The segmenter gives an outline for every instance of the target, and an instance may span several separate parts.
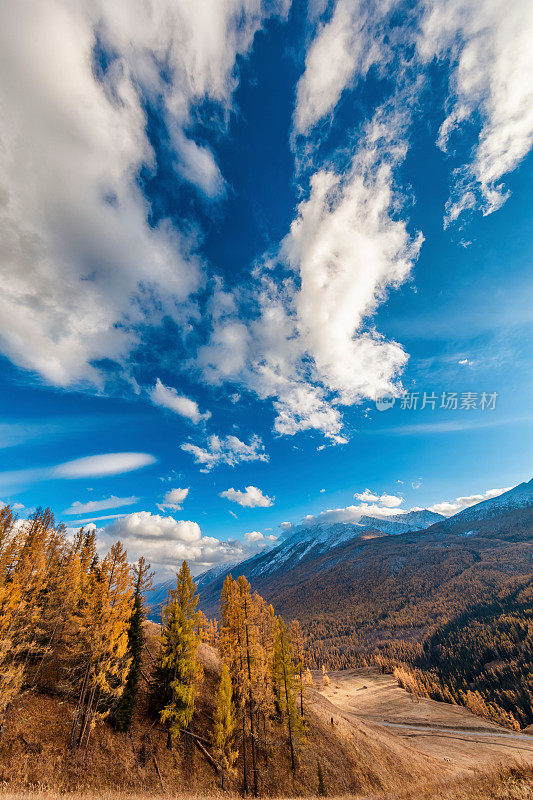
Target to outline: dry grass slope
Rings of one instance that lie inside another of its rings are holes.
[[[173,751],[166,750],[166,734],[147,713],[147,692],[138,707],[130,734],[117,733],[105,722],[98,723],[92,733],[89,748],[71,752],[67,746],[73,709],[66,700],[44,693],[27,695],[19,699],[10,712],[0,745],[0,782],[8,792],[32,787],[62,792],[92,790],[101,798],[105,790],[122,790],[143,794],[186,792],[203,796],[218,792],[219,778],[190,738],[185,737]],[[442,765],[419,754],[394,735],[349,718],[311,687],[306,696],[309,730],[306,741],[298,749],[298,768],[294,777],[291,772],[285,728],[275,723],[268,756],[264,744],[259,747],[260,786],[274,795],[310,796],[317,791],[317,761],[320,760],[329,794],[368,794],[386,791],[399,793],[405,786],[425,783],[433,774],[442,774]],[[205,674],[193,728],[199,736],[208,739],[213,711],[213,700],[220,670],[218,654],[205,643],[199,651]],[[156,653],[158,626],[147,622],[149,641],[143,664],[144,686],[147,690],[153,663],[148,652]],[[240,790],[240,780],[232,788]]]
[[[533,800],[533,769],[516,766],[495,769],[491,772],[459,780],[434,782],[390,793],[351,795],[354,800],[438,800],[496,800]],[[163,792],[118,792],[112,790],[65,793],[39,788],[28,791],[0,791],[0,800],[205,800],[206,793],[180,794]],[[211,797],[223,797],[227,800],[238,800],[242,795],[218,792]],[[330,800],[346,800],[346,795],[330,796]],[[317,795],[307,795],[307,800],[314,800]],[[279,800],[295,800],[294,798],[280,797]]]

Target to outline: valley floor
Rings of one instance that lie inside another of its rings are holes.
[[[313,676],[319,692],[337,709],[349,716],[394,732],[417,751],[442,761],[456,774],[490,767],[513,758],[523,764],[533,765],[533,735],[512,732],[473,714],[465,708],[424,698],[418,698],[401,688],[392,675],[381,674],[377,669],[365,668],[329,672],[330,682],[328,686],[321,686],[322,676],[317,671]]]

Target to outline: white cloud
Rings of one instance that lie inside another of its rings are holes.
[[[156,459],[151,455],[144,453],[131,453],[123,452],[98,455],[86,457],[64,463],[48,469],[52,477],[59,478],[66,478],[71,479],[89,477],[100,477],[125,473],[136,470],[155,463]]]
[[[383,64],[387,57],[380,25],[387,12],[396,4],[394,0],[376,0],[371,4],[357,3],[352,0],[337,0],[329,21],[320,24],[306,54],[305,70],[298,84],[293,124],[296,133],[305,134],[336,106],[344,89],[351,85],[356,77],[364,77],[371,65],[379,62]]]
[[[447,206],[447,222],[453,221],[464,211],[480,205],[486,215],[500,207],[508,195],[501,178],[516,168],[529,151],[533,143],[533,51],[531,44],[533,37],[533,7],[528,0],[483,0],[473,3],[468,0],[450,0],[444,3],[433,0],[424,0],[425,12],[422,21],[418,49],[423,59],[430,61],[434,56],[449,60],[452,68],[450,83],[452,106],[440,130],[439,145],[447,150],[455,130],[470,123],[474,131],[480,126],[472,158],[458,174],[459,180]]]
[[[91,501],[84,503],[77,501],[73,502],[71,506],[62,513],[68,515],[76,515],[110,509],[117,508],[134,504],[138,502],[138,498],[133,496],[127,497],[119,497],[112,495],[110,497],[95,501]]]
[[[215,319],[209,344],[199,350],[198,363],[206,379],[216,384],[228,380],[239,382],[262,399],[272,399],[276,415],[274,431],[289,436],[304,430],[319,430],[336,445],[347,442],[339,406],[357,403],[383,394],[400,392],[396,381],[408,358],[400,344],[387,340],[373,328],[371,319],[389,291],[407,280],[423,239],[411,236],[398,213],[399,205],[394,189],[394,170],[405,154],[405,118],[396,108],[382,107],[364,129],[359,148],[345,168],[321,168],[312,175],[308,197],[302,202],[278,253],[266,259],[255,269],[255,317],[245,326],[238,317],[238,311],[231,309]],[[275,265],[284,269],[284,281],[273,279]]]
[[[272,506],[275,498],[264,495],[259,488],[252,486],[247,486],[244,491],[237,490],[231,488],[220,493],[220,497],[225,498],[242,506],[250,508],[257,507],[267,507]]]
[[[253,555],[275,541],[275,537],[250,538],[243,541],[235,540],[223,541],[216,538],[203,535],[197,522],[176,519],[143,511],[124,516],[97,532],[101,549],[106,549],[119,538],[127,550],[129,561],[135,561],[143,554],[157,571],[163,574],[172,574],[183,559],[187,560],[195,574],[215,564],[240,561]]]
[[[293,526],[291,522],[284,522],[280,523],[280,528],[285,531],[286,531],[290,530]]]
[[[53,466],[39,467],[0,472],[0,486],[6,489],[14,487],[22,486],[44,480],[57,479],[70,479],[94,477],[101,477],[129,472],[156,463],[156,459],[151,455],[143,453],[113,453],[86,457]]]
[[[395,507],[388,507],[383,505],[371,503],[361,503],[361,504],[325,510],[316,515],[306,515],[301,522],[311,524],[329,523],[340,522],[359,522],[362,516],[369,516],[375,518],[382,519],[399,514],[407,513],[407,509]]]
[[[175,510],[181,510],[182,504],[188,495],[189,491],[189,488],[174,488],[165,494],[164,498],[161,504],[157,504],[160,510],[168,509]]]
[[[264,550],[265,548],[272,547],[279,539],[274,535],[270,534],[266,536],[261,532],[257,531],[253,531],[244,534],[245,541],[250,545],[254,546],[258,550]]]
[[[150,391],[150,398],[154,404],[168,409],[188,419],[196,424],[211,418],[211,413],[208,411],[201,413],[196,402],[188,397],[179,394],[174,388],[164,386],[158,377],[155,387]]]
[[[287,0],[267,4],[252,0],[208,0],[199,4],[181,0],[129,0],[73,2],[28,0],[23,3],[3,3],[0,8],[0,105],[10,110],[0,120],[0,228],[1,248],[0,349],[14,362],[59,386],[88,381],[100,385],[103,379],[94,361],[108,359],[123,363],[139,340],[139,326],[158,323],[167,314],[181,327],[191,316],[191,296],[202,284],[203,265],[195,252],[198,239],[195,229],[179,230],[167,219],[152,223],[151,210],[138,181],[141,170],[148,174],[156,170],[155,155],[147,136],[146,104],[157,104],[162,110],[177,173],[210,198],[224,191],[224,183],[214,155],[203,142],[194,141],[195,109],[204,102],[211,102],[215,126],[222,127],[231,110],[233,93],[238,84],[237,57],[249,54],[255,34],[267,17],[287,14]],[[107,54],[105,67],[95,51],[99,48]]]
[[[196,464],[202,465],[201,472],[207,472],[216,466],[223,465],[234,466],[242,461],[261,461],[268,462],[269,458],[265,452],[261,438],[255,434],[251,436],[248,444],[232,434],[221,438],[214,434],[208,438],[207,447],[203,448],[188,442],[182,444],[181,449],[193,455]]]
[[[341,522],[359,522],[362,516],[367,516],[382,519],[392,516],[404,514],[410,511],[419,511],[424,509],[417,507],[406,509],[398,507],[403,503],[403,499],[393,495],[384,494],[380,496],[374,494],[367,489],[362,493],[354,495],[356,498],[362,500],[361,504],[325,510],[316,515],[307,515],[302,519],[302,523],[313,525],[315,524]],[[487,499],[499,496],[513,487],[508,487],[501,489],[492,489],[480,494],[456,498],[455,500],[438,503],[428,507],[428,510],[447,516],[451,516],[461,510]]]
[[[88,528],[92,527],[96,527],[94,523],[104,520],[117,519],[128,515],[124,513],[119,514],[110,514],[106,515],[90,516],[86,518],[82,519],[76,520],[71,521],[71,527],[67,527],[67,531],[74,532],[78,530],[80,526],[84,526]]]
[[[496,497],[508,491],[514,487],[504,487],[506,488],[488,490],[483,493],[469,496],[463,496],[451,501],[446,501],[429,506],[429,510],[448,516],[453,515],[464,509],[483,501],[489,499]]]
[[[378,495],[372,493],[368,488],[362,493],[355,493],[353,497],[363,503],[376,503],[387,508],[396,508],[402,504],[403,498],[393,495],[386,494]]]

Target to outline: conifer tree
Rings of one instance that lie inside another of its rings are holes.
[[[153,573],[150,572],[150,565],[142,556],[137,564],[133,566],[134,586],[133,611],[128,630],[128,654],[131,660],[124,690],[114,711],[113,720],[115,728],[119,731],[126,731],[130,728],[138,691],[138,685],[141,668],[144,643],[143,624],[146,617],[145,598],[146,592],[150,590],[152,585]]]
[[[167,726],[168,732],[167,747],[171,748],[172,743],[191,722],[195,710],[196,688],[202,674],[202,669],[197,659],[197,655],[200,639],[198,634],[199,614],[196,610],[198,595],[187,564],[185,560],[178,574],[176,588],[169,592],[169,601],[162,613],[162,623],[161,646],[159,659],[158,684],[160,719]]]
[[[231,777],[234,773],[234,766],[238,753],[234,746],[236,730],[236,719],[231,680],[228,666],[223,664],[220,682],[216,697],[216,705],[214,717],[214,725],[212,736],[213,753],[221,768],[221,788],[224,789],[225,776]]]

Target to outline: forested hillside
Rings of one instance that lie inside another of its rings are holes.
[[[430,669],[437,656],[431,646],[422,660],[422,652],[434,636],[449,636],[450,625],[460,631],[473,611],[488,621],[496,608],[519,602],[513,612],[523,632],[529,624],[527,602],[516,599],[527,597],[521,589],[530,585],[533,575],[533,508],[529,507],[509,510],[494,517],[473,522],[471,518],[451,524],[438,523],[425,531],[368,540],[354,539],[315,557],[303,558],[289,569],[285,567],[268,575],[256,575],[253,582],[267,599],[274,599],[282,614],[299,617],[305,635],[307,654],[311,667],[347,668],[370,658],[392,665],[406,662],[424,672]],[[509,641],[491,658],[488,648],[471,669],[472,690],[481,694],[469,697],[469,706],[511,725],[524,725],[533,722],[532,687],[526,676],[533,674],[529,639],[515,631],[512,648]],[[467,703],[463,682],[459,677],[463,668],[450,654],[447,671],[438,674],[449,691],[446,699]],[[212,611],[218,587],[215,581],[200,591],[202,606]],[[472,675],[496,659],[504,663],[484,679]],[[519,689],[513,682],[517,662],[523,670]],[[502,638],[500,628],[494,627],[494,649]],[[477,638],[471,626],[464,631],[465,638]],[[486,622],[485,637],[490,640],[492,623]],[[511,708],[516,701],[517,713],[510,718]],[[437,676],[428,673],[427,680],[435,682]],[[484,708],[483,703],[493,703],[493,708]],[[244,574],[248,571],[246,562],[242,567]]]
[[[423,647],[401,653],[406,665],[399,671],[400,683],[412,691],[437,699],[461,703],[475,712],[516,728],[533,724],[533,585],[530,581],[526,586],[513,591],[497,600],[476,606],[445,624],[424,641]]]
[[[48,511],[37,511],[28,521],[19,521],[6,506],[0,512],[0,781],[6,787],[41,786],[62,789],[111,787],[207,794],[223,787],[256,794],[273,793],[314,794],[321,785],[333,793],[399,791],[410,781],[426,781],[432,774],[431,764],[387,733],[378,736],[363,725],[341,719],[315,691],[304,663],[303,642],[298,622],[285,622],[242,577],[224,581],[218,623],[209,620],[197,609],[198,595],[187,565],[184,561],[161,614],[161,626],[146,621],[145,595],[151,587],[150,567],[143,558],[131,568],[119,542],[102,558],[97,555],[94,532],[81,530],[71,539]]]

